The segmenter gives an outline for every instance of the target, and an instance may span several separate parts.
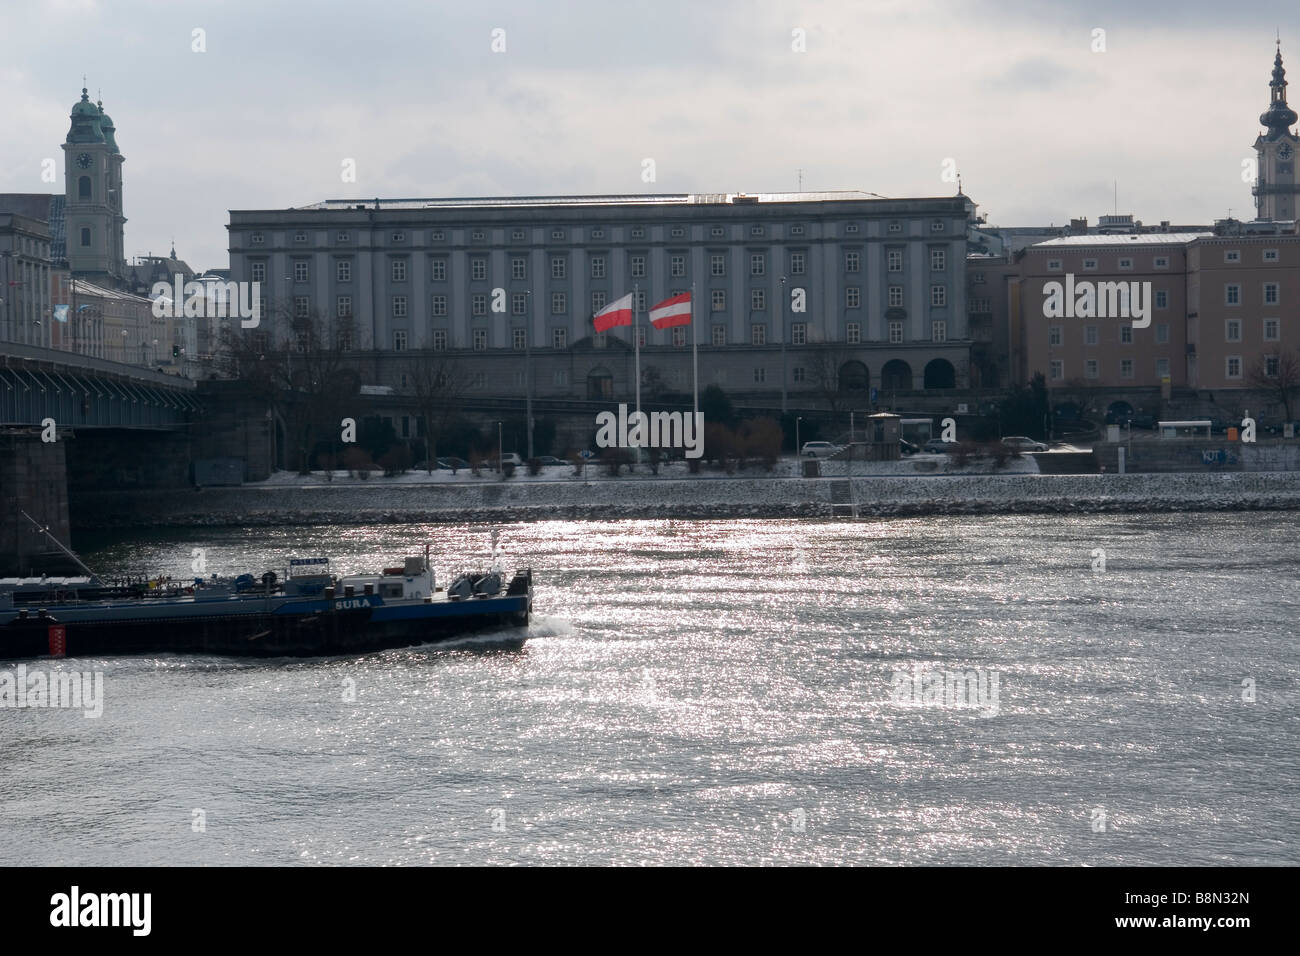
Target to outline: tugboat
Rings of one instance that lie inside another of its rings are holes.
[[[66,547],[54,542],[87,573],[78,577],[0,578],[0,659],[175,652],[246,656],[312,656],[339,655],[421,644],[483,630],[528,627],[532,598],[532,569],[517,570],[508,582],[502,570],[459,574],[446,589],[437,586],[428,550],[378,574],[334,575],[326,557],[292,559],[283,579],[274,571],[234,578],[196,578],[188,585],[163,579],[114,584],[103,582]]]

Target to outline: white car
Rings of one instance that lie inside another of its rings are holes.
[[[840,446],[834,444],[826,441],[810,441],[804,443],[800,452],[801,456],[811,458],[822,458],[829,457],[841,450]]]

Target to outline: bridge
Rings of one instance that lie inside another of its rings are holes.
[[[195,382],[145,368],[59,350],[0,341],[0,426],[40,426],[45,419],[53,419],[58,427],[90,428],[175,429],[183,427],[200,405],[195,396]]]

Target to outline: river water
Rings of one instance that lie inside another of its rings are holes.
[[[104,715],[44,709],[0,709],[0,863],[97,864],[749,864],[1300,864],[1300,663],[1297,656],[1300,513],[1058,516],[940,517],[877,521],[547,522],[508,525],[182,530],[80,544],[92,567],[189,573],[196,548],[218,574],[285,567],[289,556],[327,554],[340,572],[379,568],[431,541],[438,573],[488,563],[494,529],[507,562],[536,570],[536,616],[522,649],[487,637],[344,659],[255,661],[170,656],[31,662],[27,666],[104,672]],[[929,679],[945,672],[976,677],[969,686]]]

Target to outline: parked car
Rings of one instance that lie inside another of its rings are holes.
[[[543,456],[538,456],[538,460],[543,467],[566,465],[569,463],[555,456],[545,455]]]
[[[830,457],[842,449],[839,446],[827,441],[810,441],[804,443],[801,450],[801,456],[811,458],[823,458]]]
[[[917,453],[921,450],[919,446],[912,442],[905,439],[900,439],[900,451],[902,455],[913,455]]]
[[[511,452],[504,453],[503,460],[506,465],[511,465],[516,467],[520,467],[524,464],[518,453]],[[492,456],[488,462],[489,466],[493,468],[497,468],[497,460],[496,456]]]
[[[924,445],[922,450],[927,453],[948,454],[957,446],[957,442],[947,442],[940,439],[930,439]]]
[[[453,456],[436,458],[436,467],[441,470],[457,470],[469,468],[470,466],[468,462],[460,458]]]
[[[1044,452],[1048,450],[1048,445],[1025,436],[1007,436],[1001,439],[1002,444],[1013,450],[1020,452]]]

